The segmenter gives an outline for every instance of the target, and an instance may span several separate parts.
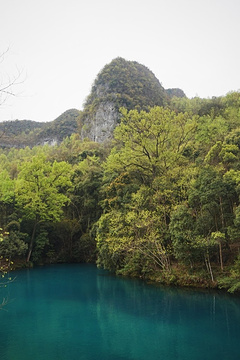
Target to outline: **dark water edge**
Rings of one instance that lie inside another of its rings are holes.
[[[211,290],[202,290],[184,289],[148,284],[141,280],[121,278],[88,264],[68,264],[39,267],[15,272],[16,280],[6,288],[0,288],[0,297],[8,296],[10,303],[0,313],[0,356],[1,360],[87,359],[126,360],[144,359],[189,360],[207,359],[216,360],[236,360],[240,358],[240,301],[239,297]]]

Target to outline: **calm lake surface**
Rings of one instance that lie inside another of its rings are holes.
[[[1,300],[8,295],[10,302],[0,313],[0,360],[149,360],[240,360],[240,298],[213,292],[186,290],[149,285],[141,281],[118,278],[111,275],[106,271],[97,269],[94,265],[55,265],[16,272],[17,279],[7,287],[0,289]]]

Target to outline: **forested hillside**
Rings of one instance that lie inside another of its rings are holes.
[[[121,116],[119,109],[124,106],[127,110],[137,109],[138,110],[146,110],[150,107],[157,106],[166,106],[169,102],[170,98],[174,96],[185,97],[184,91],[177,89],[171,89],[165,90],[159,81],[151,71],[145,66],[135,61],[128,61],[120,57],[113,60],[100,71],[95,80],[90,93],[86,100],[83,111],[81,115],[81,137],[99,142],[103,142],[112,138],[113,130],[120,121]]]
[[[121,107],[119,125],[115,127],[113,140],[106,143],[100,143],[81,138],[81,132],[74,120],[79,115],[75,110],[70,120],[72,135],[65,137],[65,120],[56,120],[57,131],[62,140],[54,145],[47,144],[19,149],[5,147],[0,150],[0,242],[1,266],[8,264],[23,265],[65,262],[93,262],[117,274],[137,277],[175,285],[225,288],[232,292],[240,290],[240,201],[240,92],[233,92],[222,97],[206,99],[170,96],[166,104],[142,109]],[[43,125],[38,131],[45,131],[47,136],[52,136]]]
[[[93,84],[91,91],[86,100],[82,111],[74,109],[67,110],[63,114],[53,121],[45,123],[25,120],[6,121],[0,124],[0,148],[9,148],[14,147],[19,148],[30,147],[47,144],[51,145],[58,144],[65,138],[76,132],[80,133],[82,139],[86,138],[98,142],[105,142],[113,137],[113,132],[116,126],[120,121],[121,116],[119,109],[124,106],[127,110],[135,109],[142,110],[146,110],[150,107],[157,106],[164,106],[168,105],[171,98],[176,97],[182,98],[186,97],[183,91],[177,88],[169,89],[165,90],[159,81],[151,71],[145,66],[140,64],[135,61],[128,61],[120,57],[113,60],[102,69],[97,76]]]
[[[32,147],[36,145],[43,145],[47,143],[52,144],[59,143],[65,138],[78,131],[78,118],[81,112],[75,109],[72,109],[65,112],[53,121],[45,123],[43,122],[37,122],[29,120],[21,120],[7,121],[0,123],[0,148],[9,148],[13,147],[18,148],[23,148],[27,146]]]

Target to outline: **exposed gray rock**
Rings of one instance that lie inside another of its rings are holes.
[[[112,138],[114,129],[119,121],[120,114],[116,109],[114,102],[108,101],[100,103],[93,116],[86,117],[83,124],[81,134],[81,138],[88,138],[93,141],[100,143]]]
[[[120,57],[113,60],[103,68],[97,76],[94,82],[90,93],[85,102],[83,111],[79,117],[81,129],[81,139],[88,138],[93,141],[98,142],[103,142],[112,138],[114,129],[120,121],[120,114],[119,110],[122,106],[129,111],[134,109],[148,111],[149,107],[160,106],[168,106],[172,92],[176,96],[183,96],[184,93],[179,89],[170,89],[168,94],[154,74],[145,66],[133,61],[128,61]]]
[[[43,146],[45,145],[54,146],[60,143],[57,138],[48,138],[44,139],[36,145],[40,145]]]

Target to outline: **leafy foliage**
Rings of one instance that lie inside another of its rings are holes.
[[[98,75],[92,87],[91,94],[87,97],[81,117],[81,134],[83,138],[86,137],[93,139],[98,138],[98,141],[104,141],[99,138],[107,139],[112,137],[112,131],[109,133],[109,128],[114,129],[120,121],[120,117],[119,108],[124,107],[128,110],[146,110],[150,107],[157,106],[163,106],[169,101],[169,97],[160,83],[153,73],[146,67],[134,61],[127,61],[122,58],[115,58],[111,63],[106,65]],[[94,128],[98,127],[99,122],[104,132],[100,132],[101,135],[95,134]],[[107,119],[107,128],[104,128],[102,123],[103,119]]]
[[[137,63],[118,58],[104,68],[97,78],[84,111],[94,112],[100,101],[112,98],[119,107],[125,105],[120,111],[119,124],[115,129],[113,143],[101,144],[81,139],[77,132],[83,118],[76,112],[66,114],[52,124],[58,132],[61,143],[51,146],[30,146],[22,149],[10,148],[0,149],[0,227],[0,256],[18,260],[26,256],[35,263],[77,261],[97,261],[97,264],[119,274],[141,277],[179,285],[223,287],[231,292],[239,291],[240,273],[239,261],[240,237],[240,130],[239,93],[232,93],[220,98],[205,99],[168,96],[151,72]],[[53,136],[54,129],[47,130],[44,124],[42,129],[34,130],[34,135],[42,133],[44,138]]]
[[[114,100],[116,104],[116,108],[125,107],[129,110],[134,108],[143,109],[157,105],[162,106],[166,100],[166,95],[163,87],[151,71],[146,67],[134,61],[127,61],[120,57],[113,60],[110,64],[106,65],[98,75],[93,85],[91,93],[87,99],[85,105],[86,106],[92,105],[98,101],[104,101],[107,99]]]
[[[40,154],[39,156],[33,157],[31,162],[25,162],[21,167],[16,185],[16,202],[23,219],[31,220],[33,223],[33,227],[31,239],[29,246],[28,261],[29,261],[33,248],[37,226],[43,221],[59,221],[63,212],[63,207],[68,201],[66,193],[71,186],[71,182],[70,178],[71,174],[71,169],[70,165],[64,162],[58,162],[54,161],[53,163],[47,162],[45,157]]]

